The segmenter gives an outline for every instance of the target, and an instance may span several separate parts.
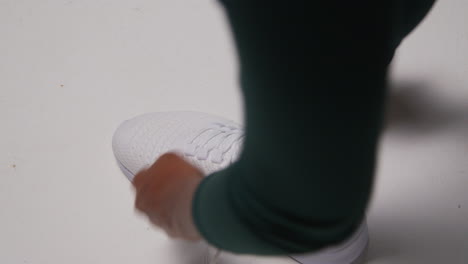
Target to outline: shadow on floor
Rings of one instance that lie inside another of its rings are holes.
[[[416,137],[429,135],[452,127],[468,121],[468,103],[462,106],[450,103],[446,99],[438,98],[434,91],[438,89],[422,81],[404,81],[390,85],[389,94],[387,102],[386,119],[385,126],[386,132],[396,132],[408,136],[412,136]]]
[[[448,226],[448,221],[428,221],[422,217],[418,217],[401,215],[392,216],[386,215],[377,216],[373,215],[370,228],[370,246],[367,257],[366,262],[370,264],[374,263],[383,264],[390,263],[407,264],[437,264],[444,263],[459,264],[466,263],[466,250],[468,243],[464,234],[460,234],[460,226]],[[461,228],[461,230],[466,230],[466,228]]]

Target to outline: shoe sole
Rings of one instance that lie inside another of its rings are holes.
[[[118,160],[117,161],[118,165],[120,168],[120,169],[125,176],[131,181],[132,181],[135,175],[128,169]]]
[[[352,236],[337,246],[324,249],[323,251],[319,251],[312,253],[308,253],[300,255],[293,255],[289,257],[301,264],[360,264],[364,262],[366,257],[369,245],[369,235],[366,221],[364,221],[353,234]]]
[[[366,222],[364,221],[351,237],[336,247],[327,248],[321,251],[310,253],[289,256],[290,258],[299,263],[304,264],[360,264],[364,262],[366,257],[369,245],[369,236]],[[123,174],[124,174],[131,182],[135,175],[129,170],[118,160],[116,160]]]

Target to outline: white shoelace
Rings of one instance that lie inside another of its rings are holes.
[[[242,141],[244,134],[242,130],[236,127],[226,125],[219,123],[212,124],[214,125],[203,130],[185,147],[184,152],[187,156],[193,156],[200,160],[205,160],[209,158],[213,163],[217,163],[219,164],[225,161],[225,158],[228,152],[230,152],[229,157],[232,163],[240,150],[240,141]]]

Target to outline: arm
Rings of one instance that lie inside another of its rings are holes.
[[[388,46],[389,28],[387,9],[379,2],[347,3],[340,1],[340,8],[333,6],[338,1],[315,1],[313,8],[298,0],[296,4],[279,4],[272,0],[262,5],[258,2],[226,1],[225,5],[238,49],[246,116],[246,141],[240,160],[234,165],[203,180],[195,196],[193,211],[195,222],[203,237],[217,247],[238,253],[271,254],[295,253],[315,250],[343,240],[352,233],[363,218],[371,191],[379,131],[382,122],[387,67],[393,52]]]

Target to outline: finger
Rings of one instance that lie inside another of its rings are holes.
[[[178,237],[178,234],[166,223],[156,217],[149,217],[150,222],[155,226],[161,229],[165,232],[167,236],[171,238],[175,238]]]
[[[132,183],[134,187],[138,190],[142,186],[147,173],[147,169],[143,169],[134,176]]]
[[[148,218],[152,224],[164,230],[168,236],[172,238],[176,237],[178,233],[176,228],[173,227],[173,226],[168,219],[165,218],[160,215],[153,213],[149,213],[151,214],[145,214],[149,217]]]
[[[147,214],[148,218],[152,224],[164,229],[165,229],[162,221],[157,217],[156,216]]]
[[[136,195],[138,196],[136,197],[134,207],[135,205],[135,209],[144,213],[146,212],[146,206],[144,200],[145,199],[142,199],[140,195]]]
[[[148,203],[150,202],[146,194],[148,189],[148,186],[143,184],[143,185],[136,189],[135,203],[135,207],[136,209],[145,213],[150,209]]]

